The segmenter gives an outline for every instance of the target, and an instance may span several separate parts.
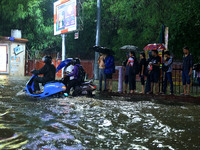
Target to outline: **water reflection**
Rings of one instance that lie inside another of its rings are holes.
[[[22,133],[15,132],[13,129],[8,126],[7,125],[11,123],[15,123],[13,122],[12,121],[12,117],[10,117],[11,111],[10,109],[6,110],[1,109],[0,118],[0,149],[16,149],[21,147],[27,143],[29,141],[24,137],[23,137]]]
[[[1,95],[0,102],[0,149],[28,149],[32,150],[43,149],[59,150],[74,149],[145,149],[199,149],[200,132],[200,117],[199,112],[200,106],[192,105],[165,105],[160,103],[144,101],[131,102],[125,101],[126,99],[114,97],[109,99],[100,97],[92,98],[81,97],[75,98],[49,98],[41,100],[33,99],[25,95],[19,94],[16,97],[16,93],[24,87],[26,79],[22,78],[17,79],[15,78],[9,77],[4,81],[0,81],[2,85],[0,88]]]

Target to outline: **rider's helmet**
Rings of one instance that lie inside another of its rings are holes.
[[[49,64],[53,63],[52,62],[52,57],[50,56],[44,56],[42,59],[44,63]]]
[[[80,66],[80,59],[78,58],[74,58],[72,61],[73,66],[74,65],[79,64]]]

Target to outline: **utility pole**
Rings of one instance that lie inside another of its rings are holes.
[[[97,21],[96,36],[96,46],[100,46],[100,35],[101,21],[101,0],[97,0]],[[95,52],[95,56],[94,71],[94,78],[96,81],[99,77],[99,70],[97,60],[98,62],[99,53],[97,52]]]
[[[65,39],[66,35],[65,34],[61,34],[62,38],[62,61],[66,60],[65,59]],[[63,74],[64,70],[62,70],[62,78],[63,76],[64,72]]]

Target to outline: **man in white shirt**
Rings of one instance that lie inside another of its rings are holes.
[[[65,67],[64,70],[64,78],[63,82],[67,88],[67,86],[68,82],[74,79],[74,76],[72,76],[68,77],[67,75],[72,73],[74,69],[74,67],[71,63],[70,65]]]

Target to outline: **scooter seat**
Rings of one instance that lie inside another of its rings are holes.
[[[93,81],[89,80],[91,81],[83,82],[82,85],[86,85],[91,83]]]

